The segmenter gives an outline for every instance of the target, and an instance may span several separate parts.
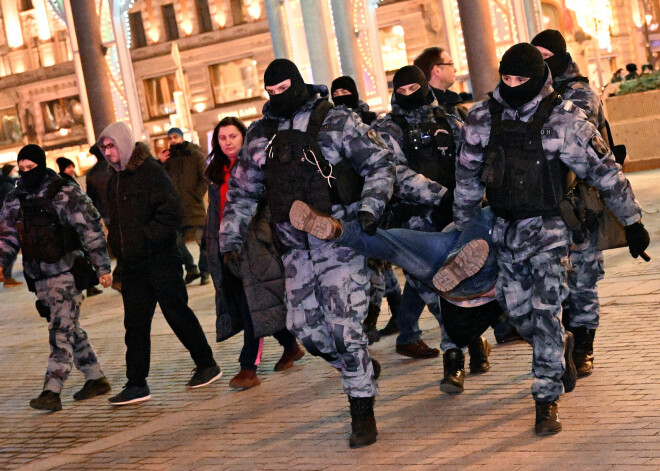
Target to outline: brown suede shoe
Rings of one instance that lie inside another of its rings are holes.
[[[4,283],[4,288],[20,286],[24,283],[11,277],[6,277]]]
[[[432,281],[435,288],[441,292],[447,292],[453,289],[462,281],[474,275],[482,268],[485,263],[489,253],[489,247],[487,242],[482,239],[474,239],[464,246],[449,260],[445,264],[434,276]]]
[[[439,349],[430,347],[421,339],[416,342],[411,344],[399,345],[396,346],[396,353],[405,356],[413,358],[433,358],[438,357],[440,352]]]
[[[236,375],[230,380],[229,385],[231,388],[238,389],[248,389],[260,385],[261,383],[256,374],[256,370],[246,369],[242,368],[237,375]]]
[[[296,343],[294,348],[290,350],[284,350],[282,355],[274,367],[274,371],[283,371],[290,368],[294,365],[294,361],[301,359],[305,355],[305,351]]]
[[[298,200],[293,203],[289,212],[290,223],[297,229],[306,232],[315,237],[321,240],[333,240],[338,238],[342,233],[342,227],[340,222],[332,217],[313,208],[303,202]]]

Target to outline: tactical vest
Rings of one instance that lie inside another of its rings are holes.
[[[491,117],[491,128],[486,160],[481,180],[486,185],[486,197],[495,214],[500,217],[510,220],[519,220],[539,216],[561,216],[559,204],[567,190],[569,171],[558,158],[548,159],[542,145],[543,127],[548,120],[555,106],[561,102],[557,94],[553,92],[541,101],[532,119],[528,122],[517,120],[502,120],[503,106],[491,96],[489,106]]]
[[[332,106],[327,100],[322,100],[315,107],[310,116],[306,130],[302,131],[293,129],[278,130],[278,120],[266,120],[266,136],[269,140],[266,150],[266,161],[263,169],[264,173],[267,199],[270,205],[273,223],[289,222],[289,210],[294,201],[301,200],[321,211],[331,213],[332,204],[341,204],[348,205],[361,199],[363,180],[346,159],[334,166],[326,160],[318,143],[318,134],[325,119]]]
[[[391,115],[393,121],[403,130],[403,152],[407,160],[409,168],[433,181],[434,181],[452,190],[456,187],[455,174],[455,143],[452,130],[444,114],[438,109],[434,109],[434,121],[421,123],[410,123],[401,115]]]
[[[362,122],[370,126],[377,117],[378,115],[374,112],[367,110],[363,110],[365,111],[356,111],[356,112],[360,117]]]
[[[19,196],[21,217],[17,223],[17,227],[24,260],[30,262],[56,263],[66,254],[81,247],[80,239],[73,226],[61,223],[59,217],[52,204],[54,197],[67,182],[58,176],[48,187],[44,195],[36,198],[28,198],[24,195]]]

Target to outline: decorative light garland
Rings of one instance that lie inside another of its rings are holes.
[[[567,8],[575,12],[578,24],[585,33],[597,39],[600,48],[611,50],[611,45],[610,28],[613,18],[610,0],[565,0],[565,4]]]

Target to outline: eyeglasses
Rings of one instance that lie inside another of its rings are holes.
[[[445,63],[439,62],[441,63],[437,63],[434,65],[439,66],[449,66],[453,67],[454,65],[454,63],[453,62]]]
[[[116,147],[114,143],[111,142],[106,145],[103,145],[99,146],[99,147],[101,151],[105,151],[106,149],[111,150],[115,148]]]

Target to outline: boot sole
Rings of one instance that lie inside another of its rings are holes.
[[[111,387],[106,388],[108,389],[104,389],[96,391],[92,394],[87,395],[83,397],[78,397],[76,393],[73,396],[74,401],[81,401],[89,399],[109,393],[111,391]]]
[[[119,406],[133,404],[146,401],[152,398],[150,394],[145,396],[144,396],[125,401],[119,402],[114,402],[109,399],[109,403],[114,406]]]
[[[290,221],[294,228],[307,233],[320,240],[329,240],[333,238],[334,226],[332,218],[327,216],[322,216],[315,214],[307,204],[301,201],[297,200],[292,205],[290,209],[289,216]]]
[[[41,407],[31,402],[30,407],[36,410],[41,410],[54,412],[62,410],[62,408],[61,403],[59,406],[49,407]]]
[[[562,431],[562,427],[560,423],[559,426],[555,429],[541,430],[535,429],[535,432],[537,436],[547,436],[556,434]]]
[[[407,352],[401,351],[397,349],[396,353],[403,356],[415,359],[424,359],[437,358],[439,355],[439,351],[430,353],[428,354],[420,355]]]
[[[221,378],[223,373],[222,370],[219,373],[208,381],[202,384],[191,386],[187,385],[186,388],[189,389],[195,389],[203,387],[208,385],[212,383]]]
[[[230,381],[229,387],[233,389],[249,389],[260,385],[261,384],[260,380],[259,380],[246,384],[231,384],[231,382]]]
[[[294,366],[294,362],[303,358],[305,354],[304,350],[300,349],[298,353],[297,353],[295,357],[293,357],[291,361],[284,363],[280,365],[279,362],[275,365],[274,370],[274,371],[278,372],[280,371],[284,371]]]
[[[573,358],[574,338],[570,331],[566,337],[565,355],[564,353],[565,361],[565,372],[561,379],[561,380],[564,385],[564,389],[567,394],[573,391],[575,387],[577,379],[577,372]]]
[[[457,394],[464,392],[464,388],[461,388],[455,385],[448,383],[441,383],[440,386],[440,390],[445,393],[454,395]]]
[[[363,443],[351,443],[349,440],[349,446],[351,449],[355,449],[365,447],[370,445],[376,442],[378,437],[374,436],[373,439],[370,439]]]
[[[462,281],[476,274],[484,265],[488,257],[489,251],[488,243],[482,239],[477,239],[470,242],[460,249],[453,259],[451,260],[435,274],[432,281],[435,288],[441,292],[447,292],[452,290]]]

